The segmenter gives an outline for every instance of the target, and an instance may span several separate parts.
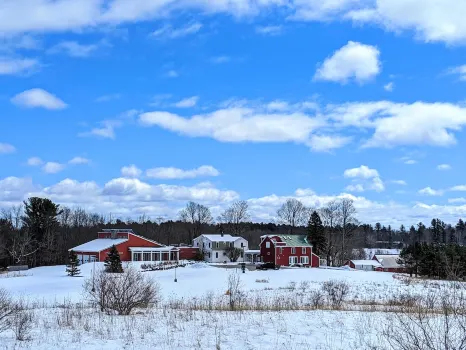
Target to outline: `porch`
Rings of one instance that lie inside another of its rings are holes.
[[[246,262],[255,263],[260,261],[260,250],[247,250],[245,251],[244,252],[244,261]]]
[[[131,261],[144,262],[173,262],[171,261],[179,262],[179,249],[172,247],[149,248],[143,247],[133,247],[129,248],[131,255]]]

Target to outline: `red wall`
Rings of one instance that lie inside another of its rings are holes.
[[[275,247],[273,243],[270,238],[271,237],[266,237],[262,242],[260,246],[260,254],[263,262],[266,262],[275,263]],[[270,242],[270,248],[266,248],[266,242]]]
[[[313,253],[312,252],[311,262],[311,264],[312,262],[311,267],[316,268],[320,267],[320,257]]]
[[[179,259],[182,260],[193,260],[199,252],[199,248],[195,247],[179,247]]]
[[[298,256],[298,264],[300,264],[300,256],[309,256],[309,264],[305,266],[319,267],[320,265],[319,257],[312,253],[312,247],[295,247],[279,246],[275,247],[270,237],[266,237],[261,243],[260,248],[260,254],[263,262],[269,262],[274,263],[281,266],[289,266],[289,256]],[[266,248],[266,242],[270,242],[270,248]],[[291,254],[292,248],[295,248],[295,253]],[[306,248],[305,253],[303,253],[302,248]]]
[[[129,234],[129,240],[116,246],[116,247],[120,254],[121,261],[131,261],[131,253],[129,250],[130,247],[161,247],[161,245],[154,243],[140,237],[136,236],[132,234]],[[99,261],[104,261],[107,255],[110,250],[110,248],[100,252],[99,257]]]

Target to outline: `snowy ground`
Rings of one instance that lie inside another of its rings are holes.
[[[239,312],[174,310],[166,306],[128,316],[106,316],[86,306],[79,309],[65,308],[57,304],[78,303],[83,301],[82,283],[92,276],[93,263],[81,266],[82,277],[66,277],[65,266],[41,267],[24,272],[0,275],[0,288],[4,288],[14,296],[38,302],[34,312],[38,320],[29,341],[17,342],[12,331],[0,333],[0,349],[65,349],[233,349],[313,349],[317,350],[362,349],[370,348],[366,341],[378,344],[374,319],[385,317],[381,313],[348,311],[292,311],[270,312],[249,311]],[[349,303],[361,305],[365,303],[395,298],[404,292],[424,294],[438,289],[439,283],[419,283],[408,285],[390,273],[357,271],[346,269],[301,269],[297,268],[265,271],[247,271],[240,275],[244,291],[250,296],[258,295],[267,298],[280,295],[288,299],[320,288],[323,282],[330,280],[346,281],[350,286]],[[160,283],[163,300],[204,298],[208,295],[226,299],[227,279],[232,269],[213,267],[206,264],[197,264],[176,270],[178,282],[174,282],[175,270],[144,272]],[[309,281],[309,288],[305,292],[298,289],[302,281]],[[289,289],[295,281],[297,288]],[[96,264],[96,268],[102,268],[102,264]]]

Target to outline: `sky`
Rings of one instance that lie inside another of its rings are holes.
[[[275,221],[277,208],[289,198],[297,198],[307,206],[318,209],[334,199],[353,198],[360,222],[410,225],[437,217],[451,224],[466,216],[465,140],[466,108],[466,39],[466,0],[333,0],[0,0],[0,209],[16,205],[31,196],[48,197],[59,204],[123,218],[154,217],[174,218],[189,200],[211,207],[214,217],[236,200],[247,200],[253,221]]]

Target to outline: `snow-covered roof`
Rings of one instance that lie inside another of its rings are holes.
[[[247,250],[243,253],[248,254],[260,254],[260,250]]]
[[[99,252],[107,249],[115,245],[115,246],[123,243],[129,240],[125,239],[96,239],[91,241],[70,249],[71,250],[78,252]]]
[[[161,252],[176,251],[180,250],[176,247],[172,246],[164,246],[162,247],[155,247],[157,248],[151,247],[131,247],[128,249],[132,251],[145,252]]]
[[[380,267],[381,265],[378,261],[374,260],[351,260],[352,263],[356,266],[369,266]]]
[[[236,237],[232,236],[229,234],[224,234],[223,236],[219,234],[204,234],[202,236],[213,242],[234,242],[243,237]]]
[[[371,259],[375,256],[373,255],[399,255],[401,251],[400,249],[377,248],[376,248],[364,248],[364,249],[366,256],[367,259]]]
[[[375,255],[376,258],[384,268],[396,268],[403,267],[398,263],[399,255]]]

